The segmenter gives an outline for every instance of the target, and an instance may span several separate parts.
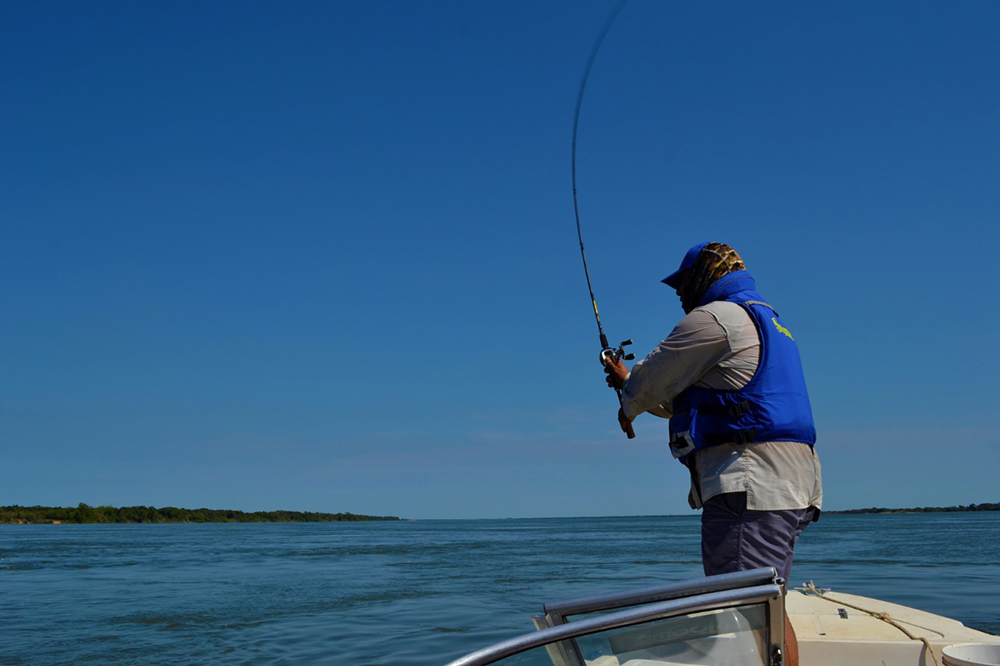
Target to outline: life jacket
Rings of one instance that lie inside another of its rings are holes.
[[[721,300],[737,303],[749,314],[755,325],[761,343],[759,365],[751,380],[739,390],[717,390],[692,385],[676,396],[672,402],[673,416],[670,420],[670,445],[672,454],[683,462],[695,451],[723,443],[749,444],[755,442],[790,441],[815,444],[816,434],[799,352],[791,333],[783,324],[777,313],[756,290],[754,280],[747,271],[736,271],[717,280],[708,290],[700,305]]]

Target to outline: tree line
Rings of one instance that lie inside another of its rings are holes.
[[[371,516],[348,513],[329,513],[286,511],[269,511],[247,512],[234,510],[190,509],[171,507],[136,506],[122,507],[101,506],[95,507],[82,503],[76,507],[8,506],[0,507],[0,523],[15,524],[46,523],[207,523],[301,522],[335,522],[400,520],[392,516]]]
[[[893,508],[895,509],[879,507],[823,512],[833,514],[872,514],[895,513],[922,513],[945,512],[993,511],[1000,511],[1000,503],[982,503],[978,504],[960,505],[944,507]]]

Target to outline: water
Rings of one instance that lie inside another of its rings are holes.
[[[695,516],[667,517],[296,524],[128,525],[0,525],[0,664],[126,663],[131,664],[439,664],[493,642],[532,630],[529,615],[540,611],[542,602],[699,576],[699,520]],[[977,628],[1000,634],[1000,512],[869,516],[828,515],[808,529],[798,547],[793,584],[812,578],[819,586],[881,598],[949,616]]]

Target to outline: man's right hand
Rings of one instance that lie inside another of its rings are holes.
[[[620,390],[624,387],[629,371],[622,361],[608,356],[601,358],[605,367],[605,371],[607,375],[606,379],[608,386]]]

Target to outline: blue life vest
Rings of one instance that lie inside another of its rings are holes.
[[[758,369],[746,386],[737,390],[716,390],[692,385],[676,396],[672,403],[674,416],[670,420],[670,445],[672,454],[683,461],[693,452],[711,446],[726,443],[746,444],[754,442],[791,441],[815,444],[816,434],[799,352],[791,333],[783,324],[779,316],[755,289],[755,282],[747,271],[736,271],[721,278],[708,289],[700,305],[721,300],[737,303],[746,310],[755,324],[761,343]]]

